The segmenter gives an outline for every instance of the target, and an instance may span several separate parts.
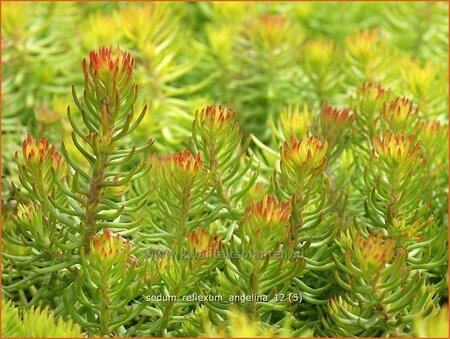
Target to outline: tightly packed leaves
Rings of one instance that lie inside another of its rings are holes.
[[[4,337],[196,337],[200,336],[367,337],[444,336],[448,278],[448,149],[445,7],[438,3],[396,4],[260,4],[256,3],[124,4],[7,4],[2,16],[4,59],[2,130],[4,170],[2,284],[2,333]],[[424,11],[434,18],[430,27],[423,27],[418,19]],[[405,33],[418,39],[416,44],[405,43]]]

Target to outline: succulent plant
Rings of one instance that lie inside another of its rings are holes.
[[[448,152],[447,85],[444,30],[448,9],[438,4],[388,4],[272,3],[225,4],[200,2],[187,4],[137,3],[7,4],[2,13],[5,112],[2,116],[3,201],[2,230],[2,337],[193,337],[198,336],[351,337],[445,336],[448,289]],[[425,10],[437,20],[424,27],[419,19]],[[404,40],[411,29],[418,45]],[[37,9],[36,16],[23,15]]]

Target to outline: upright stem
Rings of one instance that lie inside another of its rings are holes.
[[[180,212],[180,225],[177,225],[177,227],[175,231],[177,234],[177,247],[179,258],[182,259],[182,251],[184,243],[184,240],[186,236],[186,226],[189,220],[189,207],[190,189],[188,189],[183,191],[183,199],[182,206]]]
[[[163,319],[162,324],[161,324],[158,336],[163,337],[165,333],[164,333],[168,326],[171,319],[172,312],[174,308],[176,301],[170,300],[169,302],[168,300],[168,304],[164,309],[162,319]],[[172,295],[174,295],[176,299],[178,299],[179,289],[180,289],[180,285],[184,279],[180,279],[176,286],[172,291]]]
[[[96,232],[96,217],[99,211],[99,205],[101,193],[101,184],[103,180],[106,166],[108,162],[108,154],[100,154],[100,156],[96,158],[96,160],[93,166],[93,175],[90,182],[89,187],[90,195],[87,200],[85,209],[86,213],[86,222],[88,229],[85,235],[84,242],[87,253],[89,250],[89,245]]]

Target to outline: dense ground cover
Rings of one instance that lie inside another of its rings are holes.
[[[335,337],[444,336],[448,328],[446,305],[448,296],[448,7],[443,3],[98,3],[2,3],[2,333],[3,337],[90,336],[331,336]]]

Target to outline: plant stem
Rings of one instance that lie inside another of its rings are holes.
[[[99,211],[99,205],[101,193],[101,184],[103,180],[105,171],[106,165],[108,161],[108,154],[100,154],[100,156],[96,158],[96,160],[93,166],[93,175],[90,182],[89,187],[90,195],[86,203],[86,224],[88,228],[87,232],[85,233],[84,242],[87,253],[89,252],[89,245],[96,232],[96,217]]]

